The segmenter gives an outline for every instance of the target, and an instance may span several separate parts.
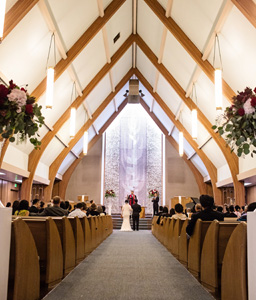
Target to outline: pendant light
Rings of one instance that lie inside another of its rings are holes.
[[[222,110],[223,104],[222,97],[223,99],[222,92],[222,73],[223,71],[221,54],[220,49],[220,45],[218,36],[216,33],[214,47],[213,66],[215,70],[214,72],[215,82],[215,102],[216,110]],[[215,67],[215,59],[216,47],[218,43],[218,49],[219,63],[219,67]]]
[[[180,131],[179,134],[179,153],[180,157],[182,157],[184,153],[183,137],[183,132]]]
[[[197,139],[197,109],[192,109],[192,110],[191,114],[192,113],[191,117],[192,121],[192,137],[194,140]],[[192,99],[195,103],[197,108],[197,97],[195,84],[193,84],[192,93]]]
[[[50,44],[48,52],[47,63],[46,67],[47,71],[47,77],[46,96],[46,108],[50,108],[51,109],[53,105],[54,87],[54,68],[53,66],[49,66],[49,61],[52,43],[53,40],[54,44],[54,63],[56,66],[56,50],[55,41],[55,37],[54,32],[51,37]]]
[[[70,138],[74,138],[75,136],[75,134],[76,130],[75,132],[76,120],[76,108],[74,107],[71,108],[70,117]],[[71,105],[73,101],[73,97],[75,86],[75,82],[74,82],[72,87],[71,100]],[[76,95],[75,93],[75,97],[76,99]]]
[[[86,131],[84,132],[83,141],[83,154],[86,155],[87,155],[88,149],[88,132]]]

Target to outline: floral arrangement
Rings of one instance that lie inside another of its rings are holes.
[[[157,190],[155,189],[153,189],[149,191],[149,198],[155,197],[154,196],[154,194],[157,193],[157,196],[159,194]]]
[[[253,91],[250,87],[246,87],[243,92],[238,92],[238,95],[233,97],[233,105],[226,108],[223,115],[219,116],[217,120],[217,124],[212,127],[214,130],[217,129],[217,131],[220,135],[224,135],[226,142],[230,147],[232,152],[235,150],[239,158],[244,154],[246,155],[251,153],[252,158],[256,151],[252,148],[256,147],[256,87]]]
[[[14,133],[16,137],[19,142],[25,141],[29,136],[31,142],[37,150],[42,143],[36,138],[39,136],[37,132],[44,123],[44,118],[41,113],[41,109],[42,107],[35,103],[35,97],[28,96],[27,90],[19,87],[11,80],[8,87],[0,83],[0,138],[5,139],[9,139],[10,143],[15,141]]]
[[[116,196],[114,191],[112,189],[110,190],[106,190],[105,192],[105,196],[106,198],[111,197],[115,197]]]

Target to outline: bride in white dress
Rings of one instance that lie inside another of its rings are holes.
[[[128,200],[126,200],[125,203],[122,208],[123,223],[122,224],[121,231],[132,231],[130,224],[130,216],[132,212],[133,211],[131,207],[128,203]]]

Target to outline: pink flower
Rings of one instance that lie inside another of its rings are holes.
[[[2,99],[6,97],[7,97],[7,96],[9,92],[8,88],[5,86],[1,84],[0,87],[0,99]]]
[[[27,97],[25,92],[18,89],[13,89],[9,95],[8,93],[8,100],[12,102],[16,102],[18,106],[17,111],[16,109],[17,113],[20,113],[21,111],[21,107],[25,105],[26,103]]]
[[[245,114],[253,114],[255,112],[255,108],[251,106],[251,102],[252,100],[250,97],[244,104],[243,106]]]

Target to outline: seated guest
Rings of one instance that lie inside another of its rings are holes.
[[[241,216],[241,212],[240,211],[241,209],[239,205],[236,205],[235,208],[235,212],[234,212],[239,219]]]
[[[19,209],[15,211],[15,215],[18,216],[29,216],[29,202],[26,200],[21,200],[19,204]]]
[[[229,213],[224,214],[224,217],[233,218],[237,218],[237,216],[234,212],[234,207],[235,206],[231,205],[229,207]]]
[[[202,205],[199,203],[198,202],[195,206],[195,211],[196,213],[202,211]]]
[[[76,217],[76,216],[80,218],[82,218],[86,216],[86,213],[82,211],[83,207],[83,204],[84,203],[81,202],[77,203],[75,211],[74,209],[71,213],[70,212],[68,216],[71,217]]]
[[[105,216],[106,215],[105,208],[106,210],[105,206],[102,205],[102,209]]]
[[[180,219],[185,220],[186,219],[186,215],[183,212],[183,205],[179,203],[178,202],[175,206],[175,214],[170,218],[175,219],[177,219],[175,220]]]
[[[64,208],[70,212],[72,208],[72,206],[71,206],[69,201],[67,199],[65,202],[65,207],[67,208]]]
[[[35,199],[32,201],[32,205],[33,206],[29,207],[29,212],[32,213],[37,213],[39,212],[39,208],[40,204],[39,199]]]
[[[7,202],[6,207],[11,207],[11,202]]]
[[[199,199],[200,202],[203,210],[200,212],[192,214],[191,219],[188,224],[186,228],[186,232],[190,237],[193,233],[194,227],[196,223],[197,220],[200,219],[203,221],[212,221],[216,219],[216,220],[223,221],[224,219],[224,214],[213,210],[212,208],[214,204],[214,198],[208,195],[201,195]]]
[[[161,206],[159,207],[159,211],[157,215],[157,216],[161,215],[163,212],[163,206]]]
[[[173,208],[171,208],[169,213],[169,217],[172,217],[175,213],[175,209]]]
[[[241,215],[241,217],[236,221],[243,221],[247,222],[247,212],[253,212],[256,208],[256,202],[253,202],[249,204],[245,213]]]
[[[97,206],[95,203],[92,203],[90,207],[89,213],[87,210],[87,217],[88,215],[93,216],[98,216],[99,214],[99,213],[97,210],[96,212]]]
[[[44,209],[45,203],[42,201],[40,201],[39,209],[39,213],[41,213]]]
[[[222,213],[223,211],[223,207],[221,206],[217,206],[217,211]]]
[[[13,209],[12,214],[13,215],[15,215],[15,213],[19,208],[19,203],[21,203],[17,200],[15,200],[12,205],[12,211]]]
[[[161,217],[168,217],[169,216],[168,211],[168,207],[166,206],[164,207],[163,208],[163,209],[161,213],[159,211],[157,222],[156,222],[159,226],[160,222]]]
[[[98,205],[97,210],[98,211],[100,216],[105,216],[104,212],[103,214],[102,206],[100,205]]]
[[[60,205],[61,200],[59,196],[54,196],[53,199],[53,206],[49,207],[46,207],[43,212],[38,214],[40,216],[66,216],[68,215],[68,211],[64,209],[61,208]]]
[[[61,201],[60,204],[60,208],[64,209],[65,211],[66,209],[66,203],[63,201]]]

